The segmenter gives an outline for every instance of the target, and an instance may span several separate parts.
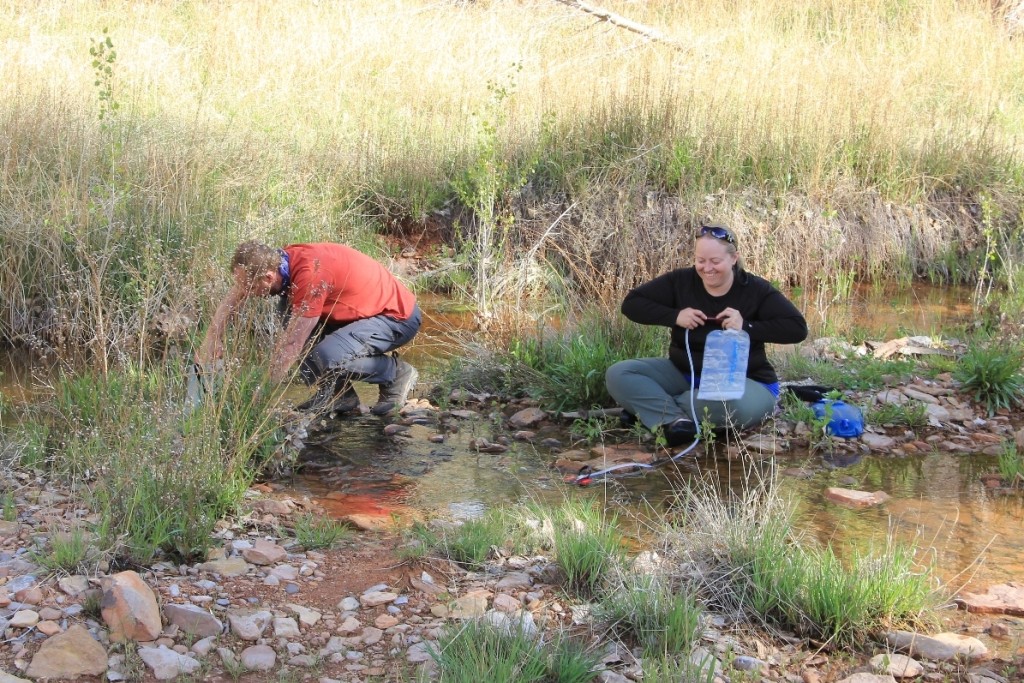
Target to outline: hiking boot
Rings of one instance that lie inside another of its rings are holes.
[[[395,409],[404,406],[410,392],[416,383],[419,373],[413,366],[399,359],[395,378],[392,382],[380,385],[378,402],[371,409],[371,413],[375,415],[384,415]]]
[[[689,441],[695,440],[697,436],[697,426],[693,421],[688,418],[680,418],[671,423],[662,426],[662,431],[668,447],[674,448],[682,445]]]
[[[326,381],[322,382],[314,395],[309,399],[296,407],[297,411],[314,413],[319,415],[342,414],[356,410],[360,404],[360,400],[350,380],[344,375],[339,377],[334,381]]]

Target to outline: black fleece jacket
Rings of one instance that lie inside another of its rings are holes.
[[[737,268],[733,284],[726,294],[716,297],[707,292],[695,268],[687,267],[666,273],[631,290],[624,299],[621,309],[626,318],[641,324],[666,326],[671,329],[669,357],[682,373],[690,374],[685,345],[685,329],[675,324],[678,311],[690,307],[700,310],[710,317],[715,317],[726,308],[735,308],[743,318],[743,330],[749,334],[751,343],[747,372],[748,378],[767,384],[777,382],[778,378],[766,355],[765,343],[797,343],[807,338],[808,330],[804,316],[785,296],[764,279]],[[717,322],[710,320],[702,326],[690,331],[689,342],[696,373],[700,373],[706,339],[709,333],[721,327]]]

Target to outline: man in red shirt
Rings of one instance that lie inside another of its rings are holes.
[[[322,413],[345,413],[359,408],[359,399],[352,382],[363,381],[380,385],[378,401],[370,410],[380,416],[403,406],[419,375],[415,368],[391,352],[410,341],[420,328],[421,314],[414,295],[381,264],[349,246],[330,243],[292,244],[279,250],[252,240],[239,245],[230,264],[235,284],[218,306],[196,361],[208,365],[223,355],[223,335],[229,321],[250,297],[280,296],[286,319],[284,331],[276,344],[271,363],[271,380],[283,381],[298,360],[300,374],[307,383],[316,387],[314,396],[297,408]]]

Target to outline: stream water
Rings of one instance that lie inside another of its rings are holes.
[[[395,510],[404,514],[472,518],[490,507],[527,499],[555,503],[567,496],[600,496],[604,503],[642,516],[661,513],[696,473],[712,474],[736,489],[743,484],[745,466],[722,456],[701,454],[679,467],[661,469],[644,477],[622,479],[583,489],[568,485],[549,466],[556,456],[545,448],[519,442],[501,455],[479,454],[468,445],[475,436],[494,437],[487,414],[477,420],[467,420],[442,444],[429,443],[424,437],[435,430],[424,427],[418,438],[384,437],[379,419],[368,416],[339,421],[305,452],[299,474],[284,484],[296,493],[316,499],[335,515]],[[964,585],[975,589],[1024,576],[1024,543],[1019,532],[1024,518],[1024,497],[994,495],[979,481],[979,474],[996,470],[993,456],[938,453],[897,459],[860,455],[833,462],[818,455],[798,451],[777,455],[771,463],[781,472],[781,491],[797,501],[799,529],[837,547],[880,546],[890,536],[919,546],[921,561],[932,564],[938,576],[953,589]],[[862,289],[841,302],[812,300],[801,303],[812,328],[856,329],[878,340],[910,334],[951,335],[943,332],[971,322],[970,291],[919,287],[909,290]],[[406,357],[425,368],[435,361],[437,350],[449,348],[451,332],[469,325],[468,316],[441,313],[436,302],[426,301],[426,324]],[[860,510],[846,509],[825,501],[822,493],[829,486],[886,491],[892,498],[886,505]],[[365,402],[372,402],[373,387],[363,387]]]
[[[583,489],[564,484],[559,474],[549,467],[555,452],[526,443],[514,443],[507,452],[497,455],[476,453],[469,441],[477,436],[494,439],[493,422],[485,412],[477,419],[460,420],[458,431],[439,444],[427,440],[436,430],[430,426],[414,427],[411,438],[384,436],[384,420],[370,415],[334,421],[329,429],[312,435],[296,475],[276,483],[295,496],[309,495],[335,516],[359,513],[473,518],[490,507],[528,499],[555,503],[569,496],[598,496],[607,505],[643,516],[664,511],[678,488],[687,486],[697,472],[712,476],[734,488],[743,485],[744,465],[721,456],[701,454],[679,467],[663,468],[643,477],[621,479]],[[799,529],[839,548],[883,543],[888,535],[914,542],[950,588],[968,587],[982,591],[987,585],[1024,577],[1024,540],[1019,532],[1024,521],[1024,497],[994,495],[979,481],[979,475],[996,469],[992,456],[937,453],[899,459],[864,455],[831,462],[818,455],[797,451],[758,461],[762,467],[769,462],[780,471],[783,492],[797,500]],[[970,291],[917,287],[912,290],[863,289],[840,301],[797,299],[817,337],[833,329],[854,329],[881,340],[912,333],[955,337],[955,328],[971,321]],[[428,370],[453,349],[452,336],[471,327],[469,315],[444,312],[444,301],[424,299],[425,326],[404,356],[429,374]],[[859,510],[846,509],[825,501],[822,493],[829,486],[885,491],[893,498],[885,505]],[[31,394],[33,379],[20,362],[7,356],[0,371],[0,388],[10,399]],[[364,403],[374,403],[376,386],[359,386]],[[295,387],[296,397],[306,395],[302,387]]]

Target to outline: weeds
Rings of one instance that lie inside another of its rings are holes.
[[[62,457],[53,460],[54,474],[69,481],[101,519],[98,526],[106,536],[103,543],[133,563],[146,564],[162,552],[185,558],[201,557],[209,546],[213,525],[241,499],[253,477],[263,468],[277,442],[276,432],[267,424],[272,398],[265,389],[258,371],[235,373],[226,378],[221,394],[211,395],[201,409],[184,416],[182,377],[156,368],[149,371],[110,372],[106,377],[60,378],[49,411],[31,415],[37,422],[48,421],[51,441]]]
[[[959,360],[954,375],[963,385],[964,390],[972,394],[975,400],[983,404],[991,415],[1000,410],[1006,410],[1024,403],[1024,376],[1021,372],[1021,365],[1024,358],[1019,348],[1009,347],[1005,344],[989,343],[974,345]]]
[[[587,683],[595,679],[595,672],[598,668],[602,659],[602,654],[599,650],[587,647],[577,639],[564,635],[555,638],[547,647],[548,653],[548,671],[546,680],[555,681],[559,683]]]
[[[791,353],[777,360],[777,369],[780,375],[789,378],[808,378],[817,384],[833,387],[839,391],[854,390],[876,390],[890,384],[911,378],[916,369],[915,361],[899,359],[880,360],[869,356],[845,355],[838,361],[808,358],[798,353]]]
[[[665,335],[662,329],[650,326],[641,326],[598,310],[590,310],[582,315],[577,325],[564,329],[559,335],[551,336],[539,330],[534,334],[513,338],[508,345],[507,363],[521,366],[529,372],[522,372],[525,391],[541,400],[543,406],[555,410],[584,407],[614,405],[607,391],[604,378],[606,370],[617,361],[644,356],[660,356],[664,353]]]
[[[649,661],[645,658],[644,667],[644,683],[678,683],[682,681],[689,683],[711,683],[716,679],[717,671],[717,659],[708,653],[701,659],[693,659],[685,657],[679,659],[667,657],[653,658]]]
[[[506,630],[476,620],[446,627],[439,636],[436,647],[428,644],[428,651],[438,666],[444,680],[454,683],[478,683],[485,680],[495,683],[527,683],[544,680],[548,667],[544,653],[537,648],[533,637],[520,626]]]
[[[337,542],[351,538],[351,532],[346,525],[332,518],[319,516],[311,514],[305,514],[296,519],[294,525],[294,532],[297,543],[307,550],[313,550],[333,547]]]
[[[872,424],[898,426],[906,426],[912,429],[919,429],[925,427],[929,421],[925,404],[920,401],[910,400],[902,404],[888,403],[877,404],[868,410],[866,420]]]
[[[102,591],[95,589],[89,589],[82,595],[82,612],[85,617],[97,621],[102,622]]]
[[[5,491],[0,500],[0,505],[2,505],[2,520],[9,522],[13,522],[17,520],[17,510],[16,499],[14,493],[10,491]]]

